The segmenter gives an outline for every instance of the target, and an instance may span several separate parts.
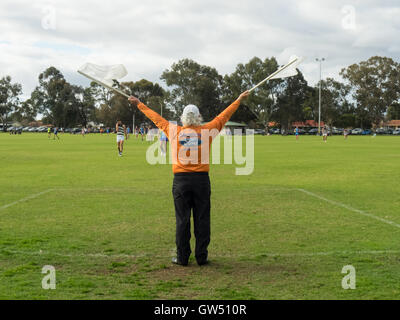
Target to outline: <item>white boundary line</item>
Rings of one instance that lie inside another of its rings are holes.
[[[36,198],[49,192],[53,190],[51,189],[47,189],[49,190],[46,190],[37,194],[32,195],[22,199],[16,201],[2,206],[0,207],[0,211],[1,211],[12,206],[20,203],[23,202]]]
[[[242,255],[215,255],[215,257],[225,258],[256,257],[311,257],[318,256],[341,255],[360,255],[367,254],[371,255],[394,254],[399,254],[400,250],[376,250],[364,251],[339,251],[321,252],[299,253],[272,253],[260,254],[252,256]],[[158,255],[146,254],[131,255],[125,254],[121,254],[109,255],[101,253],[94,253],[70,254],[57,252],[31,251],[5,250],[3,251],[15,254],[38,255],[53,255],[65,257],[82,257],[105,258],[127,258],[132,259],[146,257],[155,257]],[[304,189],[293,189],[301,192],[329,203],[359,214],[399,228],[400,228],[400,225],[392,221],[385,219],[379,217],[336,201],[331,200]],[[23,202],[33,199],[50,192],[54,190],[49,189],[36,194],[35,194],[0,207],[0,211],[17,204]],[[167,258],[173,256],[172,254],[168,256],[157,256],[160,258]],[[288,188],[284,190],[294,190]],[[100,189],[92,189],[96,191]],[[61,190],[59,189],[54,189],[55,190]]]
[[[341,255],[372,255],[395,254],[399,254],[400,250],[368,250],[362,251],[364,250],[361,250],[357,251],[334,251],[322,252],[300,253],[275,253],[265,254],[265,256],[270,257],[310,257],[318,256]],[[262,254],[261,254],[257,256],[262,256]]]
[[[399,228],[400,228],[400,224],[398,224],[394,222],[374,215],[352,207],[342,203],[328,199],[326,198],[311,192],[303,189],[296,189],[296,190],[329,203],[346,209],[353,212],[379,221],[393,226]]]
[[[5,250],[0,250],[0,255],[2,251],[5,252],[13,254],[32,255],[36,256],[37,255],[53,255],[63,257],[69,257],[73,258],[76,257],[80,257],[87,258],[85,257],[100,258],[127,258],[131,259],[147,257],[153,257],[156,255],[146,254],[129,255],[127,254],[119,254],[109,255],[101,253],[66,253],[46,251],[38,250],[40,251],[29,251],[15,250],[11,250],[3,249]]]
[[[336,251],[300,253],[270,253],[250,255],[210,255],[211,259],[213,258],[254,258],[265,257],[269,258],[274,257],[284,257],[288,258],[293,257],[311,257],[324,256],[347,255],[378,255],[399,254],[400,250],[360,250],[358,251]],[[3,251],[12,254],[40,256],[55,255],[55,256],[75,258],[77,257],[88,258],[105,258],[114,259],[119,258],[134,259],[147,257],[170,258],[175,255],[140,254],[135,255],[123,254],[119,254],[109,255],[101,253],[65,253],[46,251],[31,251],[9,250],[5,249],[0,251],[0,255]]]

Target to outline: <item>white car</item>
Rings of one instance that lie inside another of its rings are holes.
[[[363,131],[361,128],[356,128],[352,130],[352,135],[361,135]]]
[[[400,135],[400,129],[395,129],[397,130],[393,131],[393,135]]]

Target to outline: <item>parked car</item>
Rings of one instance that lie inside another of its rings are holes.
[[[334,128],[336,127],[332,128],[332,134],[335,135],[342,135],[344,133],[344,129],[342,128]]]
[[[377,134],[389,134],[389,135],[393,134],[393,130],[389,128],[378,128],[376,131]]]
[[[271,130],[272,132],[272,134],[280,134],[281,132],[282,131],[278,128],[273,129]]]
[[[255,135],[265,135],[265,130],[263,129],[255,129],[254,132]]]
[[[313,128],[309,130],[308,133],[310,135],[314,135],[318,134],[318,128]]]
[[[393,135],[400,135],[400,129],[397,129],[393,131]]]
[[[363,131],[361,128],[354,128],[356,129],[352,129],[352,135],[361,135]]]
[[[0,124],[0,131],[2,131],[7,132],[9,127],[11,127],[11,124],[3,123],[4,124]]]
[[[362,131],[362,135],[371,135],[372,133],[373,132],[369,129],[366,129]]]

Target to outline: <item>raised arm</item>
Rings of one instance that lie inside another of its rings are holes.
[[[151,120],[154,124],[166,134],[169,139],[169,130],[170,122],[165,119],[159,115],[159,114],[152,110],[140,101],[138,98],[131,96],[128,100],[132,104],[137,106],[140,111],[145,114],[145,116]]]
[[[250,92],[249,91],[245,91],[240,95],[236,101],[235,101],[228,107],[210,122],[205,125],[206,128],[211,129],[216,129],[220,132],[224,126],[229,120],[240,105],[241,101],[249,96]]]

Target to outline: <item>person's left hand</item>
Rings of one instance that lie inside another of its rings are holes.
[[[244,92],[239,96],[238,100],[239,99],[241,101],[246,98],[250,95],[250,93],[248,90]]]
[[[128,101],[134,105],[138,105],[140,102],[140,101],[137,97],[131,96],[130,96],[128,100]]]

